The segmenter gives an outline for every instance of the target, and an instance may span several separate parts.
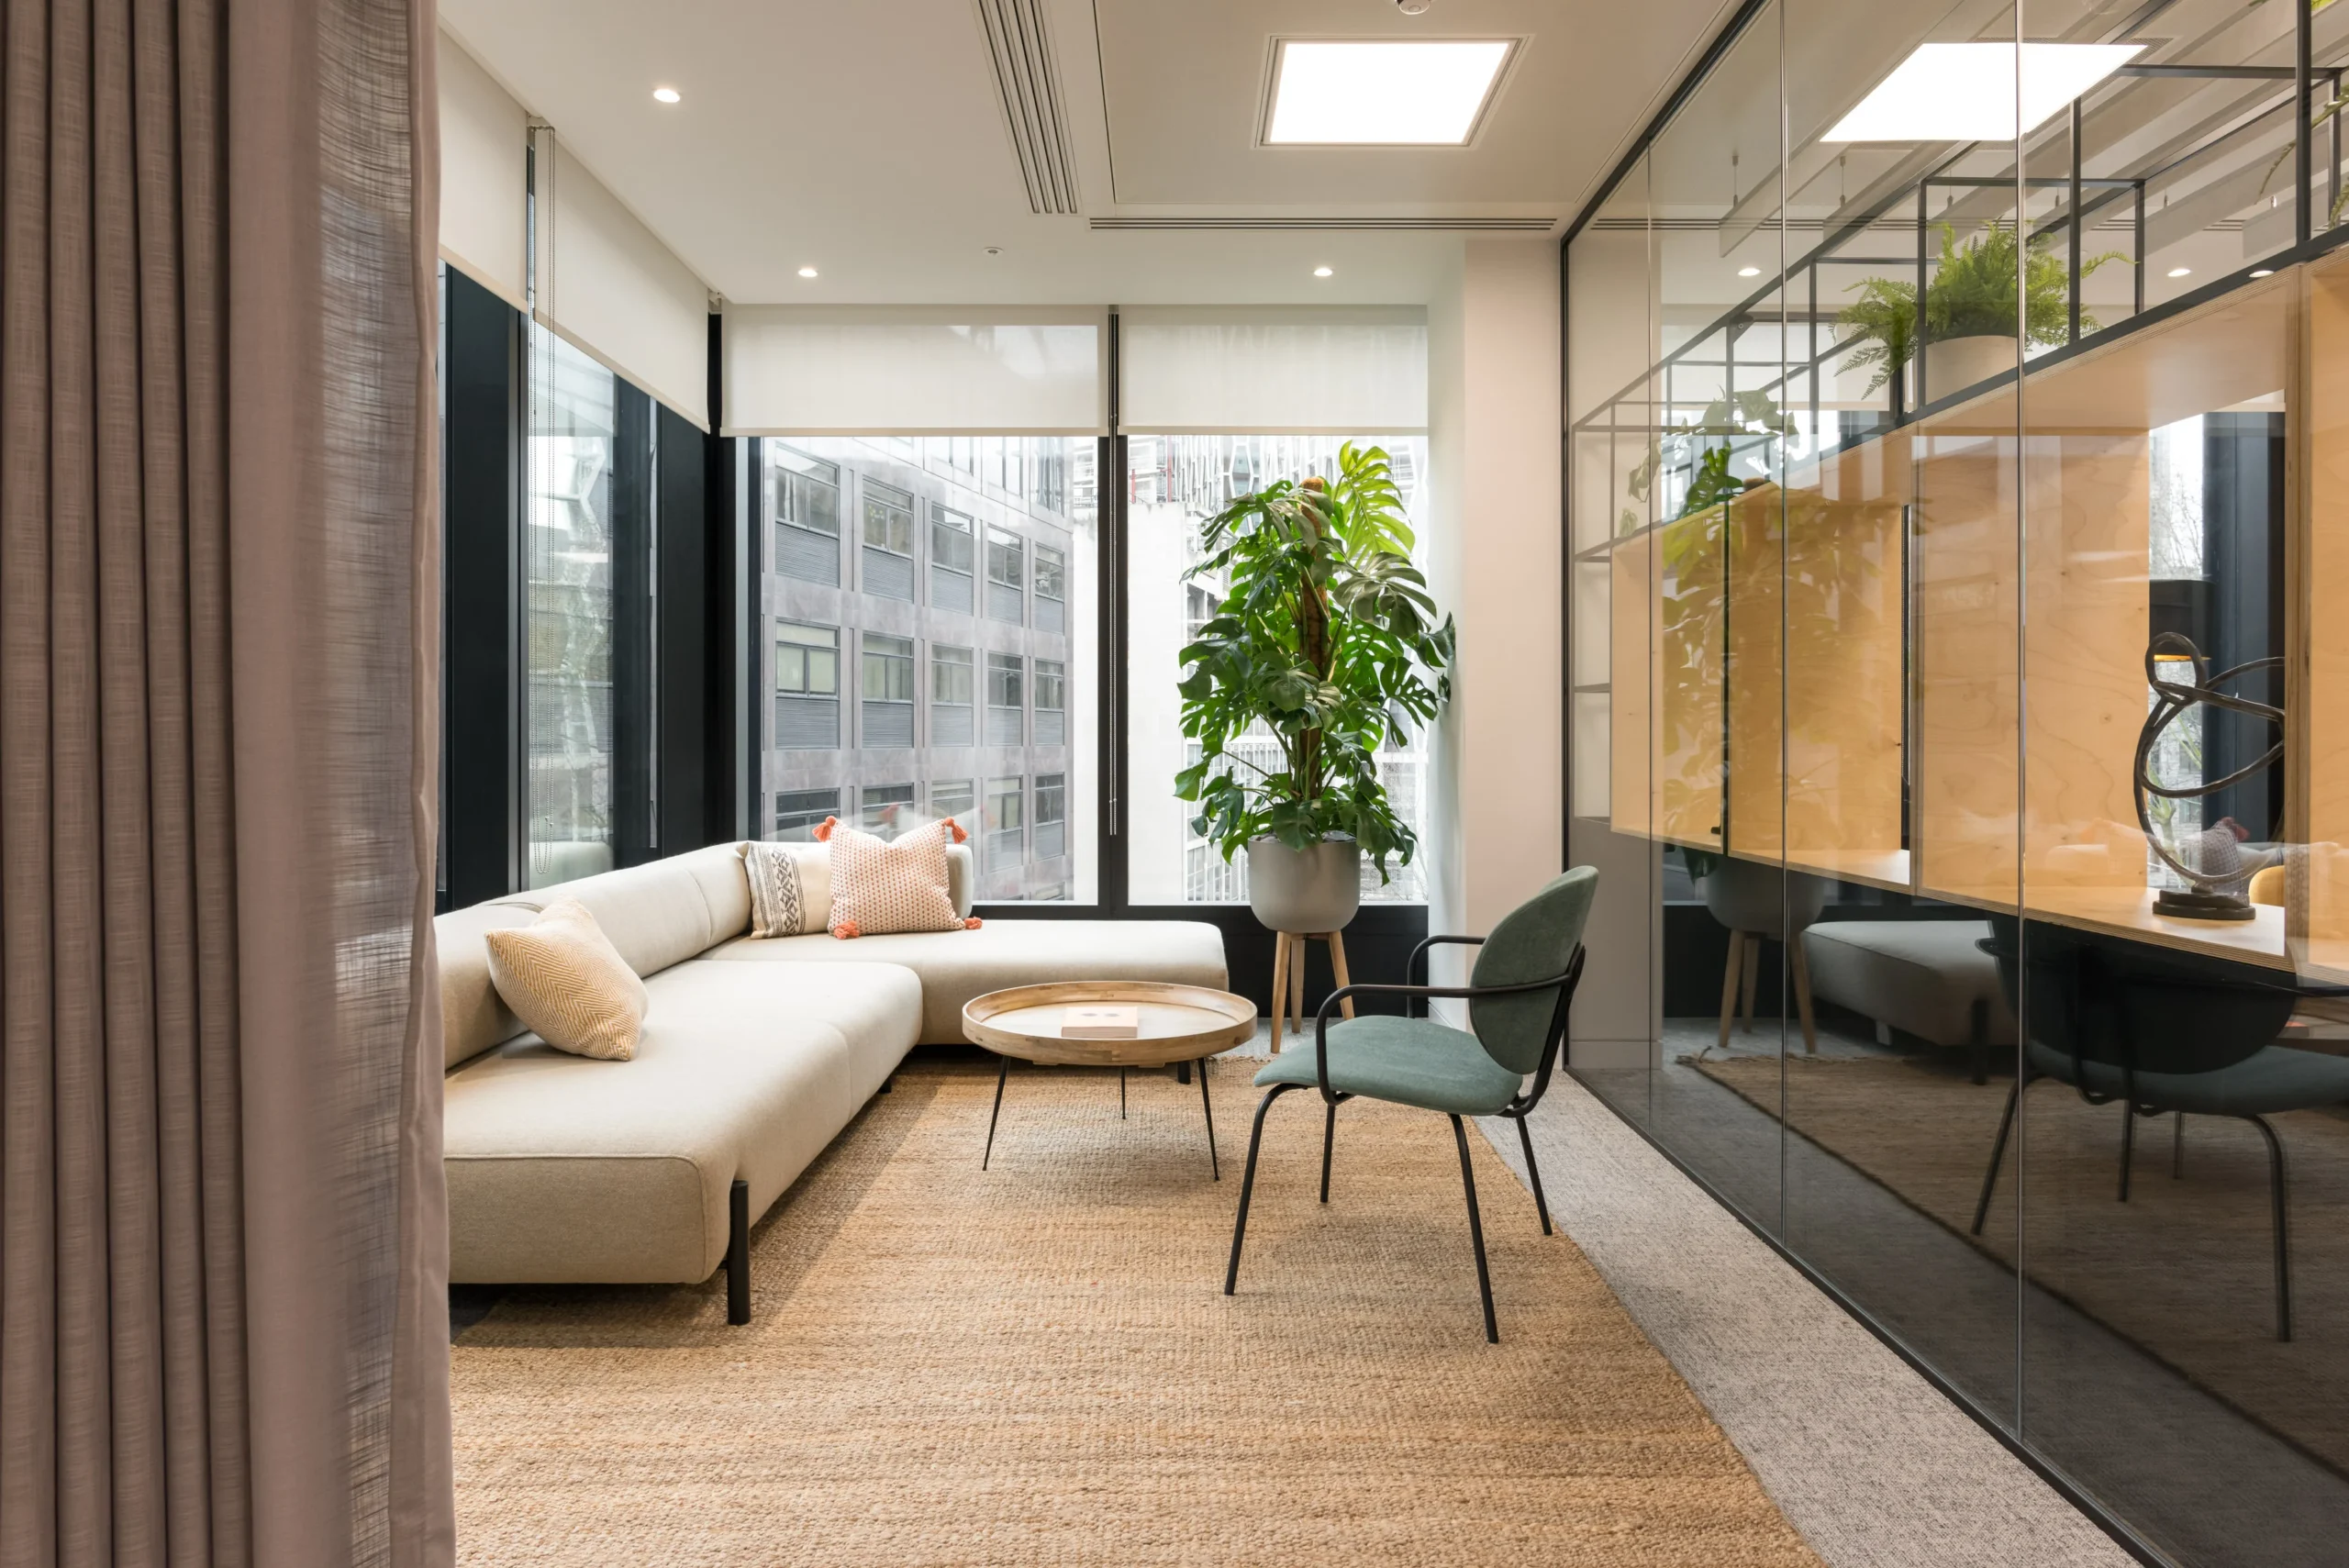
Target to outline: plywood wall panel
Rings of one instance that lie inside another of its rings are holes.
[[[2031,434],[2024,446],[2024,515],[2029,553],[2025,690],[2030,850],[2023,863],[2027,906],[2054,889],[2095,887],[2145,889],[2147,851],[2136,818],[2132,783],[2134,752],[2150,699],[2143,662],[2148,639],[2149,438],[2143,431],[2109,434]]]
[[[2291,749],[2296,765],[2287,794],[2301,797],[2292,817],[2308,848],[2304,873],[2291,880],[2290,931],[2309,964],[2331,979],[2349,978],[2349,257],[2339,256],[2306,269],[2304,406],[2299,423],[2305,477],[2298,551],[2299,609],[2288,669],[2292,722],[2303,732]]]
[[[1715,506],[1657,528],[1659,562],[1657,587],[1659,714],[1655,781],[1657,833],[1667,840],[1705,848],[1718,848],[1723,840],[1723,680],[1727,648],[1724,512]]]
[[[1787,501],[1785,853],[1789,863],[1831,874],[1854,873],[1880,880],[1907,880],[1902,853],[1902,788],[1905,762],[1905,513],[1913,481],[1907,437],[1897,435],[1837,453],[1792,475]]]
[[[2020,556],[2018,450],[2011,436],[1972,434],[1920,437],[1916,467],[1916,852],[1920,884],[1928,895],[1991,906],[2013,907],[2018,889],[2020,801]]]

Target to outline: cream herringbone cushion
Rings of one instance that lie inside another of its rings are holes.
[[[947,846],[968,837],[952,817],[907,831],[889,842],[827,818],[816,835],[830,846],[831,907],[829,928],[835,938],[977,928],[979,920],[961,917],[951,893]]]
[[[550,902],[530,925],[485,933],[491,980],[510,1010],[551,1046],[571,1053],[601,1060],[629,1061],[633,1057],[648,1000],[644,984],[622,958],[583,903],[565,897]]]

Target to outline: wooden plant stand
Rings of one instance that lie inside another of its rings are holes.
[[[1341,931],[1307,933],[1275,932],[1276,946],[1274,973],[1270,1050],[1275,1055],[1281,1051],[1285,1023],[1293,1016],[1297,1038],[1305,1039],[1308,1021],[1304,1009],[1304,975],[1307,940],[1319,940],[1328,944],[1335,983],[1341,988],[1350,984]],[[1351,1020],[1355,1015],[1354,1004],[1350,997],[1340,1004],[1343,1017]]]

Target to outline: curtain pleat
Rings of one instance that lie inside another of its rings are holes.
[[[429,920],[437,743],[436,155],[430,0],[0,0],[0,1568],[439,1566],[451,1561],[439,1032]]]

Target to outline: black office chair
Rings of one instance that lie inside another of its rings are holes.
[[[2032,1077],[2045,1076],[2071,1085],[2088,1105],[2121,1104],[2123,1109],[2118,1200],[2128,1201],[2136,1118],[2166,1114],[2191,1114],[2234,1117],[2259,1129],[2270,1155],[2277,1338],[2291,1340],[2287,1169],[2283,1146],[2266,1116],[2349,1100],[2349,1061],[2273,1044],[2290,1016],[2299,992],[2256,978],[2243,967],[2089,938],[2060,928],[2034,924],[2030,935],[2029,1023],[2023,1069],[2007,1099],[1971,1229],[1982,1231],[2021,1094]],[[1993,916],[1993,935],[1979,945],[1998,962],[2001,984],[2021,1017],[2017,917]]]

